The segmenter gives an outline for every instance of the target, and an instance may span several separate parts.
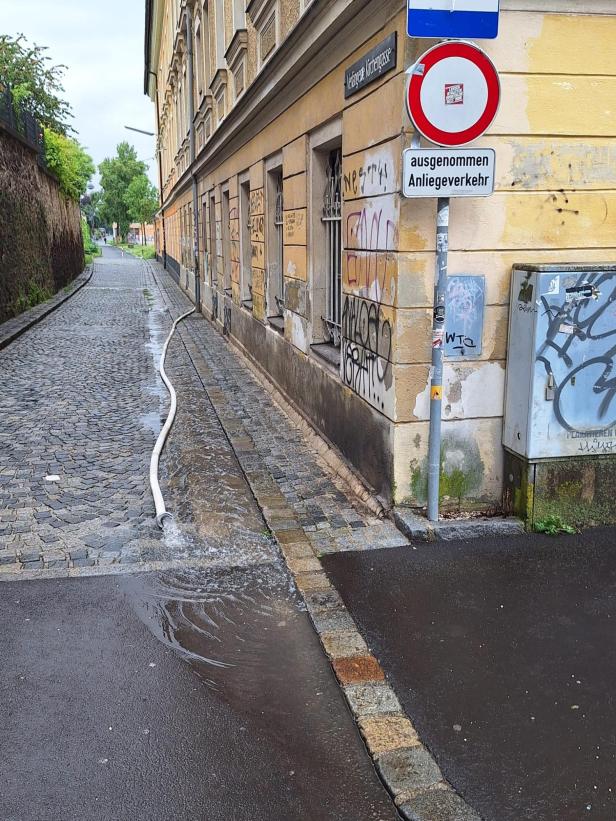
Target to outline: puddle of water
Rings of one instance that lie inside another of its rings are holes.
[[[126,580],[137,613],[153,634],[189,662],[206,685],[230,695],[241,692],[243,697],[262,698],[263,694],[259,681],[269,674],[272,656],[280,652],[280,642],[288,643],[290,630],[303,609],[289,576],[280,560],[268,563],[245,566],[225,566],[206,570],[187,567],[182,569],[138,576]],[[185,533],[170,533],[169,538],[186,540]]]
[[[156,411],[152,411],[140,417],[140,422],[142,426],[149,430],[157,437],[162,427],[163,423],[161,420],[160,412]]]

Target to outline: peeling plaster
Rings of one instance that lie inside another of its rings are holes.
[[[476,368],[462,367],[458,364],[445,363],[444,374],[444,386],[443,419],[456,419],[486,417],[499,417],[503,415],[505,370],[502,363],[497,362],[476,363]],[[416,419],[426,421],[430,418],[430,381],[429,376],[425,388],[417,397],[413,413]]]

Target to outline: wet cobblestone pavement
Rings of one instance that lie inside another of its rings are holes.
[[[190,304],[162,267],[121,256],[115,249],[105,249],[105,257],[96,261],[91,281],[59,309],[0,352],[0,393],[3,397],[0,437],[0,574],[22,571],[40,575],[82,574],[120,570],[114,565],[148,564],[209,557],[210,550],[194,541],[182,551],[169,550],[156,526],[148,481],[149,456],[167,406],[167,395],[154,369],[173,317]],[[232,531],[237,541],[242,530],[262,537],[265,526],[244,479],[244,472],[271,489],[281,492],[294,514],[288,525],[300,528],[318,553],[403,545],[407,541],[391,523],[379,520],[354,499],[253,375],[240,356],[204,318],[197,316],[186,321],[170,345],[168,368],[180,396],[179,415],[161,461],[163,489],[184,520],[191,519],[195,535],[221,543]],[[205,389],[226,406],[221,418],[226,436],[234,437],[234,450],[223,453],[205,429],[200,429],[205,448],[194,443],[195,427],[216,416]],[[216,504],[203,506],[202,499],[211,498]],[[237,489],[243,502],[238,508]]]
[[[244,472],[260,491],[259,495],[266,500],[268,491],[281,492],[293,516],[286,522],[277,522],[277,529],[299,528],[317,553],[331,553],[350,550],[364,550],[408,545],[408,541],[391,522],[382,520],[370,513],[339,478],[325,465],[318,452],[272,398],[271,393],[257,380],[241,355],[202,316],[193,316],[178,327],[178,339],[174,341],[169,360],[173,362],[182,340],[203,386],[209,394]],[[191,306],[189,301],[159,265],[152,264],[151,269],[174,318]]]
[[[75,296],[0,353],[0,393],[2,400],[0,435],[0,571],[80,568],[147,561],[160,539],[147,480],[147,465],[154,438],[153,429],[159,426],[161,391],[154,372],[153,354],[166,317],[154,309],[152,294],[156,287],[147,266],[108,253],[105,258],[95,263],[93,278]]]

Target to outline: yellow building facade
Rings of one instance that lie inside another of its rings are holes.
[[[148,0],[146,30],[146,90],[156,103],[163,191],[156,232],[159,256],[200,309],[240,348],[388,502],[424,504],[428,436],[436,200],[402,197],[401,160],[414,135],[405,107],[406,70],[432,42],[407,38],[405,2],[390,0]],[[616,254],[616,10],[610,0],[502,0],[499,38],[479,43],[499,69],[502,92],[501,108],[488,133],[473,145],[496,148],[497,187],[492,197],[451,200],[449,274],[485,276],[485,303],[480,357],[445,364],[442,461],[444,501],[470,508],[499,508],[505,479],[502,434],[510,281],[514,263],[614,262]],[[365,86],[349,90],[346,71],[372,50],[395,41],[394,64]]]

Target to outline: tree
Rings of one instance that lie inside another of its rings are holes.
[[[125,200],[125,194],[133,179],[145,174],[148,165],[137,159],[136,150],[127,142],[122,142],[117,147],[116,157],[105,158],[99,165],[100,181],[102,192],[101,217],[107,224],[117,223],[120,236],[125,239],[131,221],[128,207]]]
[[[28,111],[44,126],[63,135],[73,130],[68,121],[72,118],[71,106],[61,97],[64,93],[62,78],[66,67],[62,65],[53,65],[50,58],[45,53],[48,49],[35,44],[29,45],[24,35],[20,34],[15,38],[5,35],[0,35],[0,88],[10,87],[15,105]]]
[[[134,222],[140,222],[142,229],[142,244],[145,244],[145,225],[152,222],[159,205],[158,189],[153,185],[145,174],[142,174],[134,177],[125,192],[124,199],[128,212],[129,218]]]
[[[91,230],[99,229],[104,225],[100,214],[102,195],[102,191],[92,191],[92,193],[83,195],[80,200],[81,209],[89,225]]]
[[[84,149],[75,139],[45,128],[44,132],[45,144],[45,156],[48,169],[58,178],[61,191],[68,197],[77,201],[85,192],[89,181],[95,170],[94,162]]]

